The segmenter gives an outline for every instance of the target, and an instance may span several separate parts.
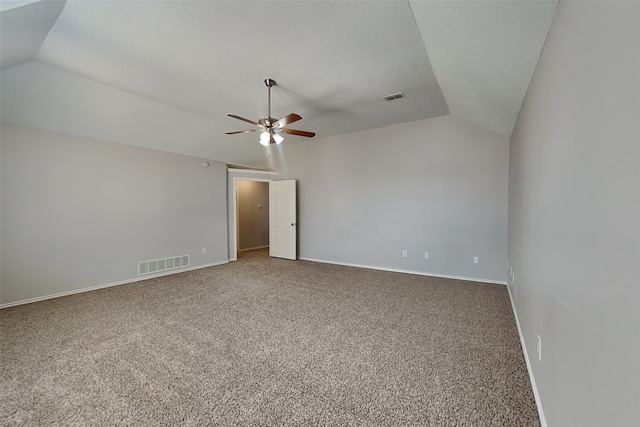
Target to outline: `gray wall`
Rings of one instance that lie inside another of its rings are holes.
[[[324,139],[298,142],[291,138],[284,146],[284,153],[277,158],[280,179],[298,178],[298,205],[299,252],[301,258],[458,277],[504,282],[506,277],[508,162],[508,139],[449,116],[438,118],[413,122]],[[473,256],[479,256],[479,264],[473,264]],[[409,257],[403,259],[402,251],[406,249]],[[429,252],[430,258],[424,260],[424,252]]]
[[[640,426],[640,269],[640,126],[640,2],[560,2],[548,38],[511,139],[509,202],[509,259],[516,278],[509,284],[545,416],[548,426]],[[536,334],[542,337],[542,360],[538,361],[536,350]]]
[[[238,181],[237,201],[238,223],[238,249],[241,250],[263,247],[269,245],[269,184],[266,182],[248,181]]]
[[[2,303],[5,304],[129,280],[137,278],[137,262],[147,260],[189,254],[192,267],[227,262],[226,164],[209,160],[210,166],[204,169],[202,159],[29,128],[3,122],[1,126],[2,219]],[[208,254],[201,254],[206,246]]]

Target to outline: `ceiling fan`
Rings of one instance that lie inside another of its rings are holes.
[[[260,132],[260,144],[266,146],[273,144],[279,145],[284,139],[282,134],[287,134],[308,137],[314,137],[315,133],[311,132],[284,128],[288,125],[302,119],[300,115],[292,113],[279,120],[271,117],[271,88],[277,84],[273,79],[268,78],[263,80],[268,88],[268,117],[259,119],[257,122],[235,115],[230,114],[227,116],[250,123],[258,127],[257,129],[226,132],[227,135],[245,133]]]

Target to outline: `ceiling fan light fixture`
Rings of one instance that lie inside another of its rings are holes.
[[[266,130],[260,134],[260,144],[266,147],[267,146],[269,145],[270,139],[270,135],[269,131],[266,131]]]
[[[276,131],[273,132],[273,137],[276,144],[276,145],[280,145],[283,141],[284,139],[282,135],[281,135]]]

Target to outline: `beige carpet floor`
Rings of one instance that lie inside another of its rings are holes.
[[[264,250],[245,253],[238,261],[229,264],[1,310],[0,424],[4,426],[317,426],[539,426],[539,421],[506,287],[300,261],[291,261],[269,258]]]

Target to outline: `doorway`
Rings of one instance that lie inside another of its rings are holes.
[[[269,180],[265,180],[246,178],[236,178],[234,187],[235,189],[235,206],[234,210],[235,214],[235,236],[236,259],[244,252],[254,250],[268,248],[269,244]]]

